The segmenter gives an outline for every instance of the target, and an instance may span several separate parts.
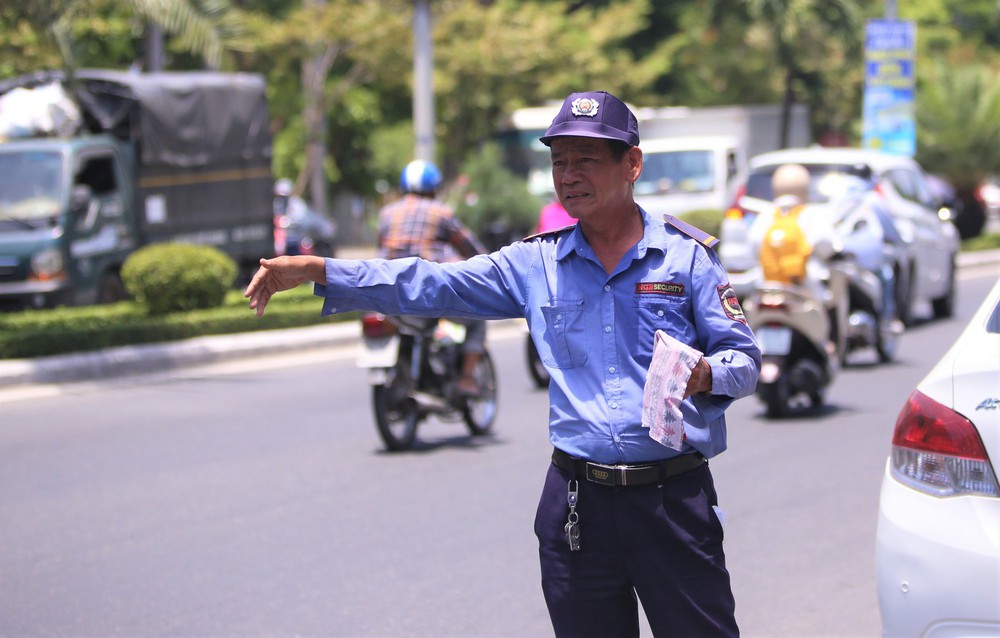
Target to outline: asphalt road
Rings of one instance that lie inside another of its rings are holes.
[[[495,435],[473,440],[460,424],[429,423],[421,429],[418,450],[402,454],[383,453],[372,423],[366,381],[354,365],[351,344],[89,382],[23,386],[0,391],[0,636],[548,636],[551,632],[541,595],[532,522],[547,458],[546,397],[527,380],[519,325],[491,326],[491,346],[499,368],[501,405]],[[912,388],[951,342],[997,275],[994,271],[961,279],[956,318],[916,326],[903,336],[898,364],[878,366],[858,362],[835,380],[826,410],[801,418],[768,422],[755,398],[740,400],[729,412],[729,450],[712,461],[722,506],[728,515],[726,548],[744,636],[878,636],[879,628],[873,560],[877,497],[895,415]]]

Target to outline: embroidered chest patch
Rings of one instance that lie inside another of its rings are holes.
[[[684,284],[672,282],[640,282],[636,284],[635,294],[651,294],[656,295],[679,296],[684,295],[685,288]]]
[[[740,305],[736,294],[731,285],[728,283],[723,285],[717,286],[717,290],[720,300],[725,312],[730,319],[746,324],[746,318]]]

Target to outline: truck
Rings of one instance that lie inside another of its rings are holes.
[[[745,106],[687,107],[631,107],[639,122],[640,144],[644,158],[644,167],[634,191],[636,202],[650,213],[679,215],[699,209],[725,210],[735,201],[738,189],[747,179],[749,158],[781,147],[781,107],[777,105],[750,105]],[[553,103],[544,106],[518,109],[505,118],[499,129],[497,139],[505,150],[509,168],[526,178],[532,192],[541,197],[553,197],[548,149],[538,141],[561,105]],[[790,113],[788,146],[807,146],[811,139],[807,106],[795,104]]]
[[[271,138],[264,80],[259,75],[205,71],[144,73],[95,69],[66,74],[60,71],[42,71],[0,82],[0,141],[0,308],[47,307],[115,302],[126,297],[119,272],[128,255],[143,246],[164,242],[203,244],[218,247],[239,263],[242,280],[248,277],[260,257],[274,253],[274,224],[272,208]],[[32,92],[51,95],[53,89],[64,98],[31,105]],[[50,127],[29,125],[38,113],[60,114],[47,119]]]

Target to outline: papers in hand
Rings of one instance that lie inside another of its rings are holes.
[[[675,339],[662,330],[657,330],[654,336],[653,354],[644,389],[642,416],[642,426],[648,428],[650,437],[665,446],[675,450],[681,450],[684,440],[684,427],[680,405],[693,370],[702,356],[701,352]]]

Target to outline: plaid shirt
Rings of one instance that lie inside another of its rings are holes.
[[[486,252],[478,240],[454,215],[450,207],[434,199],[408,194],[401,199],[384,207],[379,214],[377,230],[381,257],[395,258],[415,256],[435,262],[453,261],[458,257],[467,258]]]

